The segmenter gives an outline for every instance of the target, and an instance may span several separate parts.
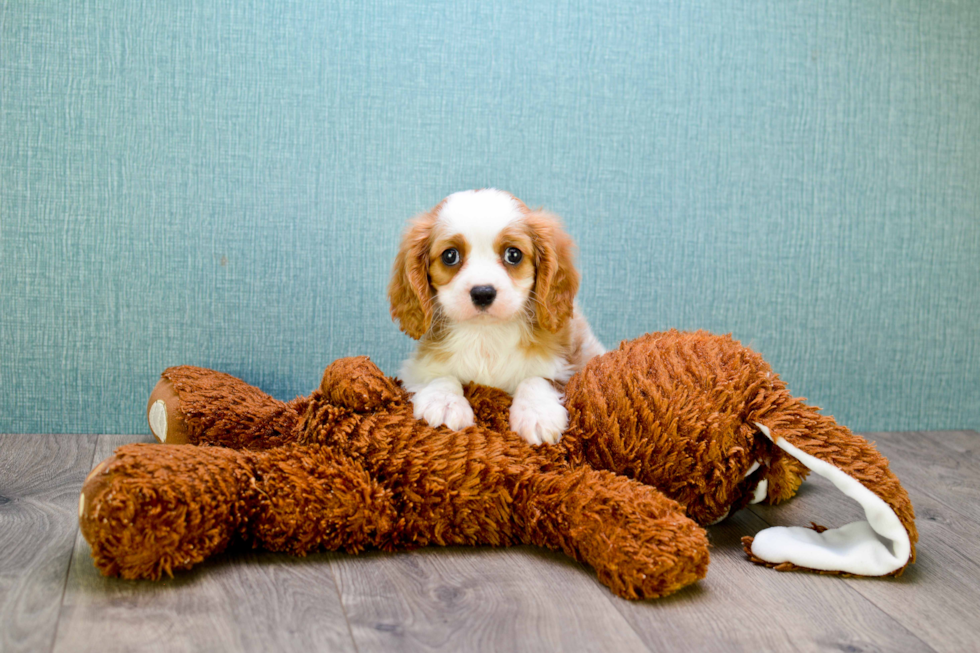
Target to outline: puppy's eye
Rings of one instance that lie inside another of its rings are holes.
[[[460,259],[459,253],[456,248],[450,248],[441,253],[441,259],[443,264],[449,267],[452,267],[458,264]]]
[[[523,254],[520,249],[514,247],[510,247],[505,251],[504,258],[505,262],[511,265],[516,265],[520,263],[523,258]]]

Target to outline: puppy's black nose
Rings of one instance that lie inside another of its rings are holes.
[[[496,296],[496,291],[494,287],[490,285],[486,285],[482,286],[476,286],[471,289],[470,293],[473,304],[479,308],[485,308],[491,305]]]

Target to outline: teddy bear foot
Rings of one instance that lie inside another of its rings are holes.
[[[147,417],[152,434],[160,443],[173,444],[190,444],[190,430],[187,424],[180,414],[178,408],[179,399],[171,381],[162,377],[151,393],[147,405]]]
[[[91,471],[83,485],[79,500],[79,524],[82,535],[89,544],[95,565],[104,575],[135,579],[158,579],[179,569],[188,569],[227,547],[238,536],[245,513],[242,504],[250,469],[246,456],[239,452],[218,447],[172,446],[162,447],[152,444],[125,445]],[[166,482],[156,483],[162,477]]]

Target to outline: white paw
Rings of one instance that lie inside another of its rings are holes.
[[[519,388],[514,397],[510,412],[510,428],[530,444],[539,445],[543,443],[555,444],[559,441],[568,424],[568,414],[560,400],[560,396],[551,385],[542,379],[537,379],[545,384],[530,388]]]
[[[475,421],[472,409],[466,399],[459,393],[447,384],[434,382],[417,391],[412,398],[414,418],[423,419],[431,426],[436,427],[444,425],[453,430],[459,430],[474,425]]]

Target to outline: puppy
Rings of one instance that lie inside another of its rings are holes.
[[[420,341],[415,353],[404,363],[399,374],[412,397],[415,418],[456,430],[475,424],[473,411],[464,397],[462,383],[473,382],[499,388],[513,396],[509,426],[531,444],[556,443],[567,426],[567,413],[554,382],[563,384],[592,357],[605,351],[574,304],[580,278],[573,264],[573,243],[555,216],[531,209],[511,194],[494,189],[457,192],[409,224],[394,264],[389,290],[392,317],[409,336]]]

